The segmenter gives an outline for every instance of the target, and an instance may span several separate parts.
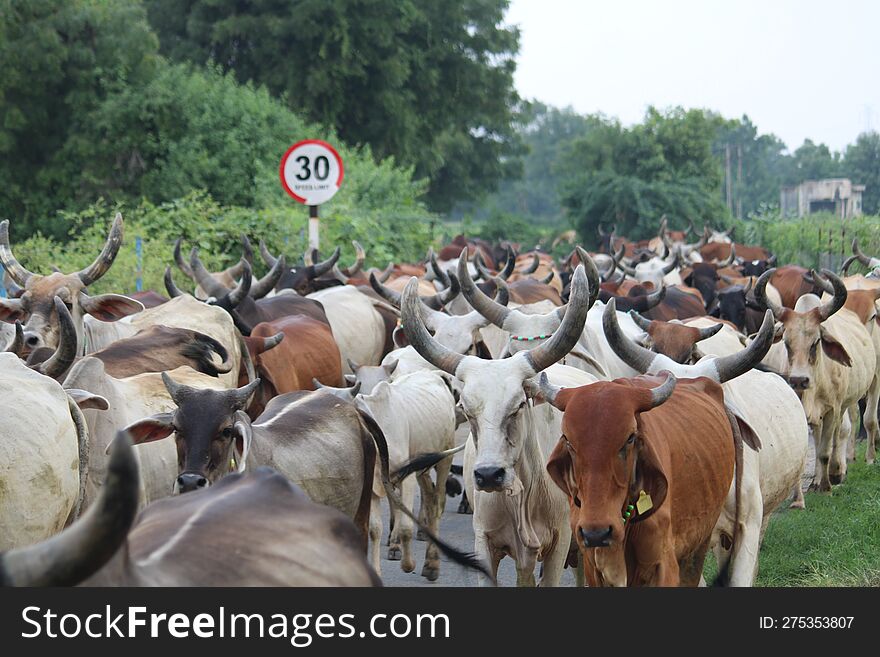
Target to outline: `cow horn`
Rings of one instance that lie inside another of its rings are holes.
[[[314,248],[310,247],[303,254],[303,262],[305,266],[313,266],[318,256],[318,250]]]
[[[169,376],[167,372],[163,371],[161,375],[164,385],[172,400],[178,407],[189,396],[196,391],[196,389],[181,383],[177,383]]]
[[[8,345],[5,351],[9,353],[13,353],[19,355],[24,345],[23,334],[23,330],[20,320],[15,320],[15,335]]]
[[[378,279],[381,283],[385,283],[390,277],[394,270],[394,262],[389,262],[386,268],[379,274]]]
[[[5,287],[8,298],[20,298],[25,291],[25,290],[14,281],[7,270],[3,269],[3,287]],[[1,265],[0,269],[2,269]]]
[[[592,304],[593,294],[590,288],[585,270],[583,265],[579,265],[572,278],[571,291],[567,308],[560,325],[548,340],[531,350],[522,352],[534,373],[538,373],[566,356],[577,343],[582,334],[588,311]]]
[[[747,294],[751,289],[754,283],[754,278],[753,276],[749,276],[749,281],[747,285],[743,290],[743,294]]]
[[[340,255],[340,248],[337,246],[331,256],[326,261],[319,262],[314,265],[314,277],[319,277],[329,272],[339,259]]]
[[[852,255],[845,260],[840,270],[840,274],[847,277],[849,268],[855,261],[859,260],[858,256]]]
[[[646,311],[651,309],[658,305],[662,302],[666,295],[667,287],[661,284],[661,287],[656,291],[647,295],[645,305],[643,310]]]
[[[77,274],[83,284],[87,286],[93,283],[102,277],[109,269],[117,255],[123,239],[123,219],[121,213],[117,213],[112,224],[111,228],[104,246],[101,252],[94,262],[86,268],[78,272]]]
[[[430,335],[421,318],[421,302],[417,294],[418,280],[413,276],[406,286],[402,296],[401,315],[402,326],[408,341],[421,356],[438,368],[450,374],[454,375],[465,356],[454,352],[439,343]],[[466,261],[466,250],[464,258]]]
[[[677,253],[673,258],[671,262],[663,266],[662,271],[664,275],[668,274],[678,267],[679,261]]]
[[[548,275],[544,278],[539,281],[544,284],[549,284],[553,279],[555,275],[555,272],[551,270]]]
[[[728,266],[732,265],[736,258],[735,244],[731,243],[730,246],[730,250],[728,258],[721,262],[717,263],[717,268],[730,267]]]
[[[490,272],[485,265],[482,258],[481,254],[477,251],[474,257],[471,261],[476,269],[480,273],[484,280],[488,281],[492,279],[495,275]]]
[[[593,305],[598,298],[600,291],[600,276],[597,268],[591,256],[583,248],[578,245],[576,248],[579,260],[584,267],[589,289],[589,308]]]
[[[863,253],[859,247],[857,238],[854,238],[852,245],[852,249],[853,253],[862,264],[868,267],[873,268],[880,266],[880,259],[876,258],[870,258]]]
[[[755,338],[744,350],[728,356],[716,358],[714,362],[718,375],[718,383],[724,383],[743,374],[751,369],[764,358],[772,345],[775,331],[774,324],[774,314],[768,309],[765,314],[762,324]]]
[[[540,265],[540,258],[537,252],[533,252],[533,258],[532,263],[526,268],[520,271],[520,273],[525,274],[532,274],[537,270]]]
[[[715,335],[722,330],[724,325],[721,322],[712,326],[698,329],[699,333],[699,338],[697,342],[707,339]]]
[[[830,282],[834,295],[831,300],[817,308],[820,321],[825,321],[843,307],[846,301],[848,293],[844,284],[834,273],[826,269],[822,269],[821,274]]]
[[[617,266],[626,274],[632,277],[636,277],[636,272],[635,268],[628,265],[620,261]]]
[[[350,387],[338,388],[322,384],[317,378],[312,378],[312,382],[316,390],[322,389],[340,397],[349,396],[352,398],[356,397],[360,390],[363,383],[359,381]]]
[[[358,273],[362,268],[365,261],[365,251],[358,241],[352,241],[352,245],[354,246],[356,254],[356,261],[349,267],[344,269],[343,272],[346,276],[351,277]]]
[[[37,367],[38,371],[47,376],[54,379],[66,372],[75,361],[78,351],[78,343],[76,329],[69,311],[60,298],[56,296],[54,302],[59,322],[59,333],[58,344],[53,355]]]
[[[504,324],[512,310],[490,299],[473,281],[467,268],[467,259],[466,254],[459,257],[458,270],[458,278],[464,295],[470,305],[481,315],[500,328],[504,328]]]
[[[606,305],[603,315],[603,330],[611,348],[625,363],[640,373],[644,373],[648,371],[657,354],[637,344],[624,334],[620,328],[617,317],[615,300],[612,298]]]
[[[166,290],[171,298],[175,298],[184,294],[176,285],[173,280],[171,268],[170,266],[166,266],[164,277],[164,282]]]
[[[13,281],[22,287],[26,287],[29,280],[36,275],[23,267],[14,256],[10,247],[8,231],[9,223],[7,219],[0,223],[0,262]]]
[[[263,343],[261,353],[265,352],[272,349],[282,342],[285,336],[284,332],[279,332],[272,336],[263,338]]]
[[[672,249],[670,247],[665,231],[661,235],[661,241],[663,245],[663,252],[660,258],[665,260],[669,255]]]
[[[654,408],[666,402],[673,393],[676,386],[677,380],[674,374],[668,370],[664,370],[661,374],[665,374],[666,378],[664,382],[655,388],[650,389],[651,399],[650,404],[648,408]],[[643,411],[649,409],[643,409]]]
[[[430,261],[431,267],[436,277],[444,287],[449,287],[451,283],[447,273],[440,266],[432,249],[430,253]]]
[[[597,231],[600,238],[604,238],[610,234],[604,232],[602,227],[601,222],[597,224]]]
[[[243,269],[240,281],[237,286],[227,293],[227,302],[233,308],[237,307],[249,293],[252,285],[252,272],[250,264],[246,260],[242,259],[240,263]]]
[[[506,248],[506,255],[505,266],[499,273],[497,277],[505,281],[509,279],[510,275],[514,272],[515,267],[516,255],[512,247],[508,244]]]
[[[349,367],[353,373],[357,371],[358,368],[359,370],[360,365],[353,361],[349,358],[346,358],[346,361]]]
[[[263,277],[252,283],[250,290],[250,296],[254,299],[260,299],[264,297],[275,288],[283,273],[286,266],[286,260],[283,254],[276,261],[268,273]]]
[[[758,279],[755,285],[754,295],[757,303],[761,307],[769,309],[773,312],[774,317],[778,319],[785,309],[768,298],[766,294],[766,286],[777,269],[771,268],[762,274]]]
[[[195,280],[209,296],[214,297],[218,299],[223,297],[230,292],[226,287],[221,284],[207,271],[199,257],[197,247],[192,247],[190,254],[190,266]]]
[[[31,546],[10,550],[0,555],[0,581],[16,586],[71,586],[79,583],[92,575],[111,559],[125,539],[138,511],[139,489],[139,470],[131,439],[125,432],[117,432],[107,465],[105,481],[96,500],[80,519],[56,536]]]
[[[259,250],[262,258],[267,266],[274,267],[278,259],[270,253],[263,239],[261,239],[259,243]]]
[[[259,385],[261,380],[258,376],[252,381],[244,386],[230,391],[230,397],[233,407],[237,410],[242,410],[247,407],[250,398]]]
[[[683,231],[685,236],[688,236],[694,232],[695,228],[692,220],[688,218],[688,227]]]
[[[554,404],[557,396],[562,389],[561,387],[551,384],[547,376],[546,372],[541,372],[536,383],[533,379],[526,380],[525,385],[528,391],[533,398],[539,395],[550,404]]]
[[[401,308],[401,295],[396,291],[383,285],[376,277],[375,273],[371,271],[369,278],[370,284],[377,293],[397,308]]]
[[[336,264],[334,264],[331,270],[333,277],[338,281],[344,285],[347,285],[349,281],[349,277],[340,270]]]
[[[634,310],[630,310],[629,313],[630,316],[637,325],[643,330],[647,332],[652,324],[652,320],[647,319]]]
[[[803,276],[808,283],[819,287],[825,292],[833,295],[835,292],[834,288],[830,282],[822,277],[812,268],[809,273]]]
[[[243,253],[242,258],[248,262],[252,267],[253,263],[253,251],[252,246],[248,238],[245,234],[241,234],[241,240]],[[243,271],[242,262],[241,260],[229,270],[229,273],[232,278],[236,278],[240,277]]]
[[[175,242],[173,253],[174,260],[180,270],[188,277],[192,280],[195,280],[195,276],[189,265],[185,263],[181,253],[182,237],[180,237]]]

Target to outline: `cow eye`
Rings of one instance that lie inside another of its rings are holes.
[[[576,507],[580,508],[581,506],[581,502],[578,496],[576,494],[573,498],[573,501]]]
[[[629,445],[634,443],[636,436],[636,434],[631,434],[627,440],[626,444]]]

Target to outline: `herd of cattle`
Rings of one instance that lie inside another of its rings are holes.
[[[313,250],[294,266],[258,245],[269,273],[256,278],[251,243],[243,236],[241,261],[222,272],[208,272],[194,247],[186,260],[177,241],[162,293],[92,295],[87,289],[110,269],[123,239],[123,220],[117,214],[101,254],[79,272],[32,273],[15,258],[5,222],[0,223],[0,258],[9,295],[0,307],[0,397],[4,410],[0,426],[0,583],[11,585],[378,585],[383,551],[407,573],[416,569],[413,539],[429,540],[421,575],[433,581],[440,575],[441,553],[479,572],[481,583],[491,583],[504,556],[514,559],[519,586],[543,585],[558,585],[567,566],[588,586],[700,585],[707,550],[715,551],[721,585],[750,586],[757,575],[761,543],[771,514],[791,497],[791,507],[804,508],[801,482],[812,432],[816,453],[813,487],[824,492],[844,482],[859,425],[867,430],[867,461],[875,460],[880,392],[880,259],[864,256],[856,242],[842,274],[777,264],[765,249],[734,243],[727,232],[672,231],[664,218],[654,239],[636,243],[600,230],[600,247],[592,254],[577,246],[565,260],[460,236],[421,263],[366,270],[360,245],[354,265],[340,267],[338,247],[325,261]],[[438,536],[446,495],[461,492],[460,511],[473,513],[474,546],[450,546]],[[389,543],[384,543],[382,504],[391,504]],[[847,277],[846,267],[858,259],[871,273]],[[470,429],[466,441],[455,438],[460,424]],[[462,449],[463,467],[452,468],[453,456]]]

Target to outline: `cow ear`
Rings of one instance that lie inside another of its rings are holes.
[[[80,389],[65,389],[65,391],[80,409],[87,409],[106,410],[110,407],[107,399],[102,396]]]
[[[240,473],[244,471],[246,467],[246,461],[252,442],[252,428],[250,420],[246,413],[242,411],[237,411],[234,416],[234,422],[233,429],[234,439],[233,448],[237,465],[236,472]]]
[[[141,444],[156,441],[165,438],[174,432],[173,419],[174,414],[169,412],[157,414],[137,421],[126,427],[124,431],[128,432],[131,437],[134,444]]]
[[[555,484],[573,500],[577,495],[577,491],[570,452],[566,444],[565,438],[561,437],[549,457],[546,467],[548,473]]]
[[[852,365],[851,358],[842,344],[822,327],[820,327],[820,333],[822,346],[823,350],[828,357],[843,365],[848,367]]]
[[[668,489],[668,484],[666,476],[656,451],[650,442],[640,436],[637,468],[639,485],[651,498],[652,506],[643,513],[636,513],[633,521],[638,522],[650,517],[664,503]]]
[[[356,381],[356,375],[352,374],[348,374],[344,375],[344,377],[347,383],[354,385]]]
[[[142,311],[145,307],[139,302],[126,296],[115,294],[107,294],[95,296],[89,296],[81,292],[79,296],[79,302],[84,311],[99,320],[107,322],[111,322]]]
[[[0,298],[0,320],[13,323],[17,320],[23,320],[23,311],[21,307],[22,303],[20,299],[16,299]]]
[[[401,327],[396,327],[392,334],[392,339],[395,347],[400,348],[407,347],[409,343],[404,332]]]
[[[785,330],[785,325],[781,323],[777,323],[774,328],[773,344],[775,344],[782,340]],[[750,339],[754,339],[754,337],[758,334],[754,334],[749,336]]]

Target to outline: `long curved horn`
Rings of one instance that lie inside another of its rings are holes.
[[[478,250],[475,255],[471,261],[474,266],[481,275],[483,279],[487,281],[491,279],[497,275],[491,273],[485,265],[483,261],[482,256]]]
[[[330,258],[314,265],[314,276],[319,277],[329,272],[339,259],[340,255],[340,248],[337,246]]]
[[[634,310],[630,310],[629,313],[630,316],[637,325],[643,330],[647,332],[652,324],[652,320],[647,319]]]
[[[303,262],[306,267],[315,265],[315,259],[317,256],[318,250],[310,247],[303,253]]]
[[[603,330],[610,346],[621,360],[641,374],[647,372],[657,355],[653,352],[637,344],[625,335],[620,328],[617,317],[615,300],[612,298],[606,305],[603,315]]]
[[[577,343],[582,334],[588,311],[591,306],[592,294],[583,265],[579,265],[572,278],[570,296],[566,311],[559,327],[548,340],[531,350],[522,352],[529,363],[534,373],[538,373],[557,362],[568,354]]]
[[[11,278],[21,287],[26,287],[29,280],[35,276],[40,277],[23,267],[13,255],[9,241],[8,229],[9,225],[8,220],[3,220],[0,224],[0,262]]]
[[[728,356],[716,358],[714,362],[719,377],[718,383],[723,383],[739,376],[750,370],[764,358],[772,345],[775,331],[774,324],[774,314],[768,309],[765,314],[762,324],[755,338],[746,349]]]
[[[555,272],[551,270],[547,276],[543,279],[540,279],[540,282],[544,284],[549,284],[553,279],[555,275]]]
[[[227,301],[233,308],[237,307],[248,294],[251,288],[252,282],[252,272],[250,264],[246,260],[242,259],[240,263],[242,266],[242,273],[241,278],[237,286],[227,294]]]
[[[286,265],[285,256],[281,255],[266,275],[252,284],[250,290],[250,296],[254,299],[261,299],[274,289],[284,272]]]
[[[182,237],[180,237],[175,242],[173,253],[174,260],[180,270],[188,277],[195,282],[195,276],[191,268],[184,260],[181,253]]]
[[[649,310],[660,304],[664,299],[666,295],[667,287],[661,284],[661,287],[656,291],[647,295],[646,296],[646,303],[643,309],[645,311]]]
[[[636,272],[635,268],[628,265],[620,261],[617,266],[626,274],[632,277],[636,277]]]
[[[260,353],[263,353],[272,349],[282,342],[285,336],[284,332],[279,332],[272,336],[263,338],[263,344]]]
[[[512,273],[513,273],[515,268],[516,254],[511,246],[509,244],[506,248],[506,259],[504,268],[499,273],[497,277],[505,281],[507,281]]]
[[[665,374],[666,378],[664,382],[655,388],[650,389],[651,397],[650,408],[654,408],[662,404],[670,398],[676,386],[677,379],[671,371],[665,370],[660,374]]]
[[[584,267],[589,289],[589,307],[591,307],[599,297],[601,280],[598,270],[591,256],[581,247],[577,244],[576,249],[579,260]]]
[[[78,343],[76,329],[69,311],[57,295],[54,299],[54,303],[59,322],[59,333],[58,344],[53,355],[37,367],[38,371],[51,378],[57,378],[69,369],[76,359],[78,348]]]
[[[13,338],[8,345],[5,352],[19,355],[24,345],[23,332],[23,328],[20,320],[15,320],[15,333]]]
[[[699,337],[698,342],[709,338],[715,335],[722,330],[724,325],[721,322],[712,326],[703,328],[699,328]]]
[[[604,232],[600,221],[597,225],[597,232],[601,239],[610,234]]]
[[[688,218],[688,227],[683,231],[685,236],[688,236],[694,232],[695,228],[692,220]]]
[[[459,294],[461,290],[457,277],[449,277],[450,283],[449,287],[441,292],[431,296],[420,297],[421,301],[432,310],[438,310],[448,303]],[[396,291],[383,285],[377,278],[374,272],[371,272],[369,279],[371,285],[377,293],[397,308],[401,308],[402,302],[402,295]]]
[[[470,305],[480,314],[496,326],[503,328],[504,323],[510,314],[512,310],[492,300],[481,290],[474,283],[467,268],[467,255],[465,251],[459,258],[458,269],[458,277],[464,295]]]
[[[3,285],[6,289],[7,295],[10,298],[20,298],[26,290],[17,284],[12,278],[7,270],[3,269]]]
[[[844,283],[832,272],[826,269],[822,269],[821,273],[830,283],[832,287],[834,296],[831,300],[817,308],[817,311],[821,321],[825,321],[843,307],[846,301],[848,293]]]
[[[261,239],[259,243],[259,250],[262,258],[268,267],[274,267],[278,259],[270,253],[263,239]]]
[[[164,282],[166,290],[171,298],[175,298],[184,294],[176,285],[173,280],[171,268],[170,266],[166,266],[164,277]]]
[[[677,253],[672,261],[664,266],[661,271],[662,271],[664,275],[668,274],[678,267],[679,263],[679,259]]]
[[[35,545],[11,550],[0,555],[0,581],[16,586],[71,586],[79,583],[95,573],[111,559],[125,539],[137,513],[139,494],[139,470],[131,439],[125,432],[118,432],[113,442],[104,484],[95,502],[82,517],[58,535]]]
[[[123,221],[121,213],[117,213],[112,224],[108,237],[101,252],[94,262],[86,268],[76,273],[83,284],[87,286],[99,279],[108,271],[118,253],[122,243],[123,237]]]
[[[551,404],[555,402],[557,395],[564,388],[551,384],[547,376],[546,372],[542,372],[538,378],[536,383],[532,378],[525,381],[524,385],[533,397],[540,395],[546,401]]]
[[[825,292],[832,295],[835,293],[833,285],[826,279],[822,277],[813,269],[811,269],[809,275],[810,279],[808,282],[821,288]],[[807,275],[803,276],[806,280]]]
[[[446,272],[440,266],[437,260],[436,255],[431,248],[429,260],[431,267],[436,277],[444,287],[449,287],[450,283],[450,280]]]
[[[840,270],[840,274],[847,277],[849,268],[855,261],[859,260],[858,256],[852,255],[845,260]]]
[[[253,251],[251,243],[245,234],[241,234],[240,238],[243,252],[242,259],[232,267],[228,269],[228,273],[233,279],[237,279],[243,274],[243,262],[246,261],[253,267]]]
[[[347,285],[349,281],[349,277],[340,270],[337,265],[333,265],[331,272],[334,278],[338,281],[344,285]]]
[[[853,253],[862,264],[868,267],[874,268],[880,266],[880,259],[876,258],[870,258],[863,253],[859,247],[857,238],[854,238],[852,245],[852,249]]]
[[[343,274],[349,277],[353,276],[361,270],[365,261],[365,252],[362,246],[356,241],[352,241],[352,245],[354,246],[356,253],[356,261],[350,266],[342,270]]]
[[[190,254],[190,266],[195,280],[208,295],[219,299],[225,296],[229,291],[226,287],[221,284],[207,271],[199,257],[197,247],[192,247]]]
[[[532,274],[537,270],[540,265],[540,260],[539,256],[536,252],[532,254],[533,256],[533,260],[531,264],[526,268],[520,271],[521,274]]]
[[[732,265],[736,258],[735,244],[731,242],[729,255],[727,259],[717,264],[717,268],[730,267],[728,266]]]
[[[418,280],[413,276],[405,287],[402,297],[401,314],[401,320],[403,329],[408,341],[421,356],[438,368],[450,374],[454,375],[465,356],[452,351],[440,344],[430,335],[421,318],[421,302],[417,295]]]
[[[379,274],[378,279],[381,283],[385,283],[390,277],[394,270],[394,262],[389,262],[386,268]]]
[[[785,309],[784,307],[780,306],[766,296],[766,286],[777,269],[772,267],[762,274],[758,279],[755,285],[754,294],[757,304],[762,307],[771,310],[775,318],[779,318]]]

